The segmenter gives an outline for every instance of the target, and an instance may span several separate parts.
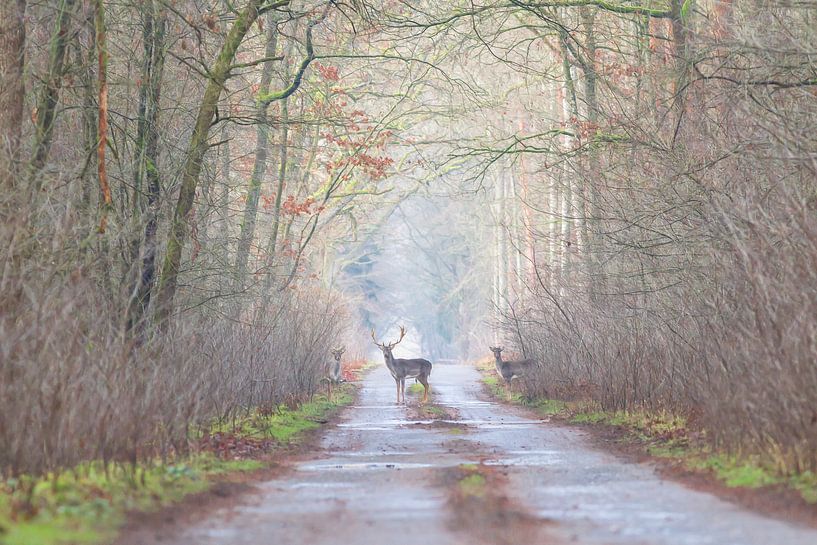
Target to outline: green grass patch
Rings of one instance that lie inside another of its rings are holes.
[[[429,416],[435,417],[439,417],[446,416],[445,410],[439,406],[433,405],[427,405],[421,408],[425,414]]]
[[[33,483],[30,499],[19,481],[11,479],[0,487],[0,543],[7,545],[46,545],[95,543],[111,539],[124,518],[124,513],[131,510],[152,510],[179,500],[189,494],[208,489],[210,477],[230,472],[247,471],[261,467],[261,463],[252,460],[238,461],[220,460],[211,454],[198,454],[169,465],[156,464],[133,467],[124,465],[109,465],[107,469],[99,462],[84,464],[59,475],[41,479]]]
[[[766,469],[750,461],[740,460],[734,457],[719,454],[701,458],[693,458],[688,464],[695,468],[712,470],[717,477],[730,487],[758,488],[781,483],[782,479]]]
[[[408,392],[411,394],[422,394],[424,391],[424,387],[419,383],[414,383],[408,388]]]
[[[457,466],[462,475],[458,480],[457,484],[460,494],[465,497],[483,497],[487,491],[486,487],[487,481],[486,477],[479,472],[480,466],[474,463],[465,463]]]
[[[481,380],[489,389],[491,395],[505,402],[529,407],[535,410],[544,416],[552,416],[565,413],[567,410],[567,404],[563,401],[550,399],[536,398],[531,399],[517,392],[509,391],[506,387],[505,382],[489,371],[483,375]]]
[[[240,418],[222,422],[214,422],[208,431],[210,434],[219,433],[231,433],[244,437],[259,439],[271,438],[281,443],[288,443],[304,432],[317,428],[322,424],[328,414],[338,407],[350,404],[353,398],[352,388],[348,384],[334,390],[331,403],[324,394],[314,396],[312,401],[301,404],[297,409],[290,409],[283,405],[276,408],[272,411],[254,411]]]
[[[538,400],[533,400],[527,403],[531,407],[544,416],[552,416],[562,414],[567,411],[567,404],[563,401],[551,399],[540,399]]]
[[[473,473],[461,479],[458,483],[461,493],[466,496],[472,496],[481,497],[485,495],[486,489],[486,478],[482,475],[478,473]]]
[[[100,462],[87,462],[60,474],[36,479],[25,477],[0,482],[0,545],[54,545],[95,544],[112,540],[129,510],[151,511],[180,500],[190,494],[206,490],[215,479],[231,473],[251,471],[264,467],[264,462],[252,459],[221,459],[210,451],[176,458],[165,465],[157,461],[132,466],[128,464],[110,464],[106,466]],[[269,413],[254,412],[229,423],[213,423],[207,433],[211,435],[220,432],[245,438],[270,439],[283,443],[295,442],[304,432],[319,427],[338,407],[350,404],[354,397],[354,387],[349,384],[335,390],[331,403],[322,394],[294,409],[280,407]]]

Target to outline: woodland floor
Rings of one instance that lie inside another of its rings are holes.
[[[610,428],[579,427],[539,418],[531,411],[498,403],[486,397],[476,369],[462,365],[436,365],[431,377],[433,404],[419,409],[416,397],[409,396],[409,407],[394,404],[394,383],[385,368],[379,367],[365,377],[357,404],[346,409],[323,436],[316,435],[269,469],[217,487],[167,511],[132,518],[118,545],[258,545],[271,543],[354,544],[379,543],[403,544],[530,543],[758,544],[777,543],[793,545],[817,543],[817,529],[807,509],[788,505],[786,496],[732,492],[701,477],[646,458]]]

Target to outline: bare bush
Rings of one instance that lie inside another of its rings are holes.
[[[346,333],[345,305],[339,296],[307,283],[266,300],[267,314],[248,322],[211,317],[206,311],[189,311],[161,334],[140,343],[126,334],[121,326],[123,313],[100,288],[99,274],[93,265],[78,265],[70,213],[64,214],[47,248],[31,239],[21,240],[11,224],[2,230],[6,244],[0,254],[4,274],[0,320],[0,466],[5,474],[38,474],[65,469],[87,460],[134,462],[186,451],[192,427],[208,425],[214,419],[226,420],[250,408],[302,401],[316,392],[331,347]],[[37,244],[38,260],[26,259],[26,249]]]
[[[572,174],[591,189],[595,200],[579,205],[586,215],[586,236],[577,255],[563,257],[561,274],[527,285],[528,294],[504,320],[508,339],[522,339],[519,348],[542,363],[541,372],[527,383],[530,393],[589,399],[610,410],[669,409],[697,419],[713,442],[735,450],[765,454],[787,469],[817,468],[817,296],[817,219],[814,214],[817,185],[814,84],[814,28],[807,10],[736,1],[727,23],[698,26],[687,42],[686,61],[691,64],[688,86],[667,101],[667,111],[645,116],[655,106],[632,101],[625,106],[613,100],[618,90],[607,89],[605,129],[629,135],[628,155],[613,148],[571,161]]]

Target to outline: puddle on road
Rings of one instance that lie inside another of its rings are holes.
[[[367,457],[372,458],[394,456],[403,456],[409,454],[407,451],[390,451],[381,450],[377,451],[357,451],[335,452],[332,455],[346,457]]]
[[[386,470],[417,469],[433,467],[433,464],[423,463],[391,462],[373,462],[371,463],[326,463],[304,464],[298,466],[297,469],[301,471],[334,471],[338,470],[359,471]]]
[[[496,407],[497,403],[493,402],[477,400],[461,400],[459,399],[454,402],[455,405],[471,407],[482,407],[489,408]]]
[[[346,488],[344,489],[352,488],[356,486],[354,483],[334,482],[298,482],[283,486],[279,486],[277,488],[294,490],[301,489],[327,489]]]
[[[524,429],[536,427],[545,421],[525,420],[514,420],[510,421],[498,420],[468,419],[459,420],[451,419],[430,419],[416,420],[394,419],[386,419],[371,423],[361,422],[338,423],[338,427],[351,430],[368,431],[383,431],[392,430],[396,428],[409,428],[412,426],[422,425],[426,426],[433,425],[440,425],[463,426],[481,429]]]
[[[352,409],[379,410],[392,410],[396,411],[401,410],[405,407],[404,406],[393,404],[388,405],[353,405],[349,407]]]
[[[563,459],[557,451],[542,450],[538,451],[516,451],[508,452],[509,456],[502,457],[494,459],[490,459],[483,462],[485,465],[496,466],[529,467],[541,467],[554,465],[563,462]]]

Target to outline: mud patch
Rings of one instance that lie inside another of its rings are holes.
[[[510,500],[504,491],[508,481],[505,476],[497,466],[489,466],[481,462],[465,464],[439,470],[439,485],[447,489],[451,518],[449,524],[452,530],[466,533],[478,543],[502,545],[516,545],[520,543],[548,543],[553,541],[547,532],[550,522],[532,514]]]
[[[459,412],[454,407],[431,403],[409,406],[408,409],[408,415],[411,420],[420,421],[426,421],[430,420],[434,423],[444,423],[447,425],[456,425],[454,421],[459,420]]]

